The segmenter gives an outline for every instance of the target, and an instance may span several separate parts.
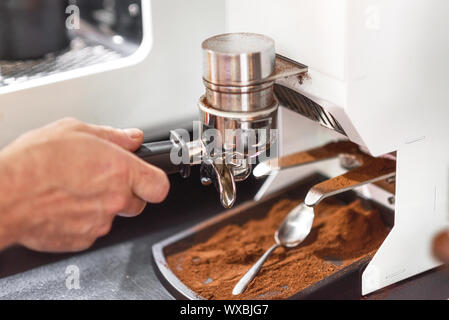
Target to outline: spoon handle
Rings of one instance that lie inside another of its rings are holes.
[[[233,295],[239,295],[243,293],[251,282],[255,277],[261,268],[264,263],[274,250],[278,248],[281,245],[277,244],[276,244],[271,247],[271,248],[267,250],[264,254],[247,272],[239,281],[234,288],[232,292]]]

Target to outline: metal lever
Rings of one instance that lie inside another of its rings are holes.
[[[273,159],[260,163],[253,171],[254,176],[257,178],[261,178],[267,175],[274,170],[282,170],[332,159],[337,158],[342,154],[360,154],[360,152],[357,145],[348,141],[339,141],[327,144],[327,145],[304,151],[282,157],[278,159]]]
[[[180,173],[185,179],[190,175],[190,164],[174,164],[171,158],[172,152],[181,152],[189,155],[189,150],[186,144],[176,131],[172,131],[171,134],[170,140],[143,144],[135,153],[141,159],[151,164],[160,168],[168,174]]]
[[[320,202],[326,198],[351,190],[364,185],[388,179],[395,176],[396,172],[396,164],[393,160],[382,158],[371,158],[365,162],[362,166],[352,170],[342,175],[318,184],[311,188],[306,196],[305,203],[307,206],[314,207]]]
[[[396,166],[396,161],[384,158],[374,158],[361,152],[356,144],[349,141],[340,141],[330,143],[324,146],[297,153],[273,160],[269,160],[258,165],[254,170],[254,175],[257,179],[268,174],[273,170],[286,169],[309,164],[340,157],[343,166],[350,171],[340,176],[331,179],[312,187],[306,197],[305,202],[307,206],[314,207],[325,198],[348,191],[367,184],[379,182],[389,179],[395,176]]]

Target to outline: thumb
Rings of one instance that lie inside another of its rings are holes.
[[[88,125],[83,126],[82,131],[92,134],[102,139],[106,140],[115,144],[129,151],[135,151],[141,146],[143,142],[144,136],[143,132],[139,129],[132,128],[130,129],[117,129],[107,126],[103,126],[87,124]]]
[[[130,185],[134,194],[145,201],[152,203],[160,203],[167,197],[170,187],[170,182],[165,172],[158,168],[147,163],[136,157],[130,157],[131,164],[130,177]]]

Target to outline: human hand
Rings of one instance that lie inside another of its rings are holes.
[[[0,249],[13,244],[21,244],[33,250],[52,252],[81,251],[91,246],[96,239],[108,233],[116,215],[135,216],[142,212],[147,202],[158,203],[165,199],[169,190],[169,182],[165,172],[142,161],[131,152],[139,148],[143,141],[143,133],[137,129],[122,130],[85,124],[75,119],[64,119],[39,129],[26,133],[0,152],[0,242]]]
[[[433,244],[433,254],[437,259],[443,263],[448,264],[449,264],[449,230],[445,230],[437,235],[434,239]]]

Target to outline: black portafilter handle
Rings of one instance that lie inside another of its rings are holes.
[[[176,132],[172,131],[170,140],[149,143],[145,143],[134,153],[140,158],[146,162],[155,166],[161,169],[168,174],[180,173],[182,177],[186,178],[190,176],[190,164],[186,164],[182,163],[178,164],[174,164],[171,158],[171,154],[174,153],[189,152],[185,142]]]

